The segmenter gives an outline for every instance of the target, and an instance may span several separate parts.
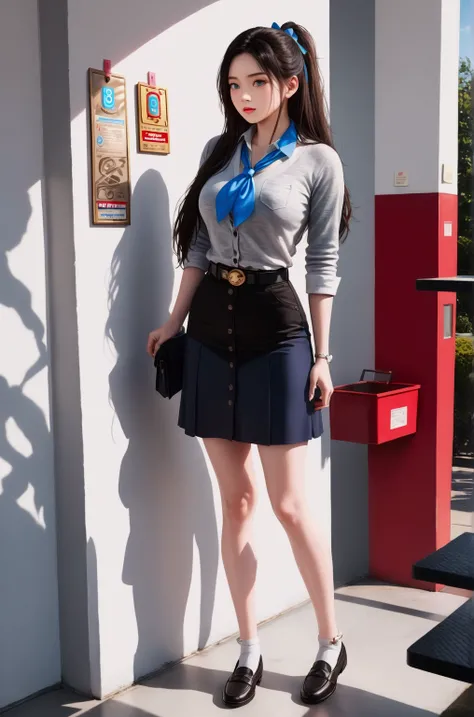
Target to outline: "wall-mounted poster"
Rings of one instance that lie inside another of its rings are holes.
[[[138,83],[137,87],[138,105],[138,120],[139,148],[140,152],[160,154],[170,154],[170,148],[168,106],[168,97],[166,89],[153,86],[142,83]]]
[[[125,226],[130,224],[130,176],[126,87],[124,77],[116,74],[105,75],[103,71],[89,68],[91,147],[92,220],[95,225],[114,225]]]

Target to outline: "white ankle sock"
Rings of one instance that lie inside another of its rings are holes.
[[[255,673],[259,664],[261,654],[259,637],[248,640],[242,640],[237,637],[237,641],[241,646],[241,654],[239,660],[239,666],[244,666],[249,668]]]
[[[319,649],[315,660],[323,660],[328,663],[333,670],[335,668],[342,646],[342,639],[343,635],[339,634],[335,639],[335,642],[327,639],[321,639],[318,635]]]

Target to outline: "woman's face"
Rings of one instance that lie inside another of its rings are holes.
[[[252,55],[245,53],[234,57],[229,69],[229,81],[230,97],[235,108],[248,122],[254,124],[266,119],[279,109],[282,102],[294,93],[291,89],[282,93],[278,83],[264,72]],[[298,81],[295,76],[294,80]]]

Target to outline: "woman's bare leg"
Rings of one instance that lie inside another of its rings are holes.
[[[287,533],[296,561],[312,602],[316,615],[320,638],[331,639],[338,635],[336,622],[332,557],[330,544],[325,536],[312,519],[307,508],[307,501],[304,488],[307,443],[293,445],[267,446],[258,446],[270,500],[274,511]]]
[[[204,439],[204,444],[217,477],[222,502],[223,520],[221,549],[224,566],[236,614],[242,640],[250,640],[257,637],[257,627],[255,607],[255,589],[257,562],[251,542],[252,532],[252,519],[257,497],[250,452],[251,446],[247,444],[220,439]]]

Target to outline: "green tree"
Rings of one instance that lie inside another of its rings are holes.
[[[459,70],[458,113],[458,275],[474,274],[473,236],[474,232],[473,201],[473,162],[474,138],[473,107],[474,71],[470,59],[466,58],[460,61]],[[474,446],[472,432],[474,389],[472,378],[474,351],[472,340],[458,337],[456,341],[455,392],[454,453],[472,451]],[[468,329],[474,317],[474,307],[471,292],[457,294],[457,331]]]
[[[459,71],[458,114],[458,275],[474,274],[473,231],[474,227],[473,214],[473,151],[474,147],[473,140],[474,125],[473,120],[473,104],[474,70],[469,57],[460,61]],[[458,314],[463,314],[472,317],[472,300],[470,294],[458,294],[457,309]]]
[[[470,59],[466,58],[460,61],[459,78],[458,111],[459,123],[459,164],[458,168],[459,218],[459,238],[471,242],[473,233],[473,218],[472,211],[473,207],[472,184],[473,140],[473,101],[474,71]],[[458,273],[467,273],[470,267],[469,262],[463,271]]]
[[[454,454],[461,452],[470,452],[473,447],[472,424],[473,409],[474,387],[471,377],[473,367],[474,353],[474,348],[471,340],[467,338],[457,337],[455,342],[456,348],[455,377],[455,401],[454,424],[454,444],[453,446]]]

